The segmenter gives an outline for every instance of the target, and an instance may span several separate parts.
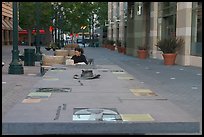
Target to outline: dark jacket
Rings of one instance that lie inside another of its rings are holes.
[[[84,63],[88,64],[88,63],[85,56],[83,54],[80,56],[75,56],[77,55],[72,56],[71,60],[72,58],[74,61],[74,63],[84,62]]]

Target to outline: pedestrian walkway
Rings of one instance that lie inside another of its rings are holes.
[[[84,48],[86,58],[94,58],[94,63],[98,65],[118,65],[134,77],[138,81],[140,86],[146,88],[150,89],[154,91],[167,99],[190,115],[202,124],[202,91],[201,93],[202,85],[202,72],[201,68],[193,67],[186,67],[177,65],[171,66],[164,66],[162,60],[152,59],[141,60],[136,57],[120,54],[115,51],[111,51],[104,48],[99,48],[88,47]],[[8,56],[10,51],[11,51],[11,47],[3,47],[2,59],[5,63],[2,72],[3,99],[2,104],[3,109],[2,115],[4,114],[16,104],[22,101],[28,93],[28,89],[32,87],[32,83],[39,81],[40,77],[39,75],[40,71],[38,63],[37,62],[35,67],[28,67],[24,66],[25,74],[21,75],[10,75],[5,72],[8,70],[8,63],[10,63]],[[41,47],[41,51],[46,54],[53,54],[53,51],[47,51]],[[24,47],[19,47],[22,52]],[[34,73],[37,75],[30,75]]]
[[[178,65],[170,66],[166,66],[163,64],[163,60],[149,58],[145,60],[142,60],[136,57],[120,54],[116,51],[112,51],[108,49],[102,48],[92,48],[85,50],[86,55],[94,56],[94,62],[97,62],[97,64],[116,64],[125,70],[139,80],[143,87],[148,88],[155,91],[159,94],[168,98],[172,102],[190,114],[199,121],[201,122],[201,130],[202,128],[202,68],[190,66],[184,66]]]

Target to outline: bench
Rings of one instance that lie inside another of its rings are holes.
[[[65,57],[63,56],[59,56],[47,55],[43,54],[42,57],[42,61],[40,63],[40,69],[41,75],[44,75],[45,73],[52,65],[57,64],[65,64]]]
[[[69,49],[65,49],[67,50],[55,50],[54,55],[57,56],[65,56],[63,57],[67,56],[71,56],[75,55],[75,50]]]
[[[55,50],[54,55],[55,56],[64,56],[65,65],[67,65],[67,60],[69,63],[69,60],[73,57],[71,56],[75,55],[75,50],[69,49],[65,50]]]
[[[69,56],[69,50],[55,50],[54,52],[54,56]]]
[[[73,44],[68,44],[64,46],[64,49],[66,50],[69,49],[67,50],[72,49],[76,49],[74,48],[79,47],[79,45],[75,43]]]

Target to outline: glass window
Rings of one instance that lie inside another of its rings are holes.
[[[158,38],[161,39],[170,37],[175,36],[176,32],[176,17],[177,7],[176,2],[160,2],[158,6],[159,6],[158,15]]]
[[[202,2],[193,2],[192,13],[192,29],[191,46],[191,55],[196,56],[201,56],[202,58]]]

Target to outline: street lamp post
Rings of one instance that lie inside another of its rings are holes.
[[[60,49],[61,48],[60,37],[60,29],[61,25],[60,27],[61,23],[61,17],[59,15],[58,18],[59,19],[58,26],[58,48]],[[58,12],[58,15],[60,14],[59,10]]]
[[[10,65],[9,68],[8,73],[11,74],[24,74],[24,70],[22,65],[19,60],[19,56],[18,43],[18,22],[17,7],[17,2],[13,2],[13,43],[12,58],[12,62],[8,65]]]
[[[35,58],[36,56],[35,61],[41,61],[42,59],[42,54],[40,50],[40,44],[39,37],[40,39],[39,30],[39,5],[40,7],[39,2],[37,2],[35,3],[36,7],[35,9],[36,13],[36,53]]]
[[[58,14],[57,14],[59,18],[58,32],[58,45],[60,50],[63,45],[62,42],[61,34],[62,32],[62,26],[61,28],[62,24],[62,16],[64,16],[65,12],[64,13],[64,8],[65,7],[61,6],[61,2],[58,2],[58,7],[57,5],[58,9],[58,13],[57,11]]]
[[[94,13],[92,13],[91,28],[92,34],[91,33],[92,37],[92,43],[91,41],[93,47],[94,45]]]
[[[59,5],[61,5],[61,2],[51,2],[52,7],[53,6],[55,14],[55,25],[54,23],[55,29],[55,45],[59,48],[60,48],[59,37],[59,19],[58,15],[59,13],[58,8],[59,10]]]
[[[55,8],[54,6],[54,9],[55,14],[54,27],[54,33],[55,31],[54,40],[56,46],[57,44],[57,12]],[[53,7],[54,5],[54,3],[52,3]]]
[[[86,29],[86,26],[81,26],[82,32],[82,42],[85,48],[84,34],[84,30]]]
[[[64,33],[62,29],[63,24],[62,23],[63,19],[66,20],[66,16],[64,10],[63,12],[64,7],[61,7],[61,9],[63,17],[61,17],[61,24],[60,22],[61,26],[60,24],[61,28],[61,47],[64,47],[64,42],[63,33]]]

